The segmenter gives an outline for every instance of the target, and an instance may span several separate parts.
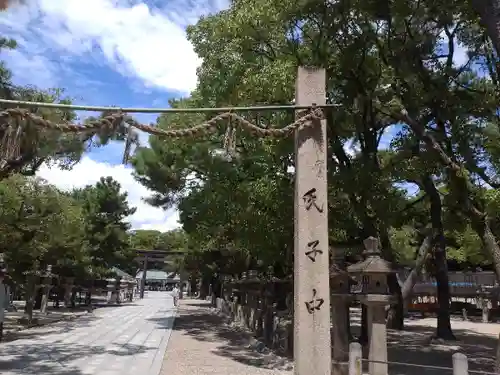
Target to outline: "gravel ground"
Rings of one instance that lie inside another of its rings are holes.
[[[251,335],[234,329],[226,325],[223,318],[211,311],[209,302],[197,300],[187,300],[181,300],[171,337],[165,355],[161,375],[280,375],[291,374],[291,370],[283,370],[290,366],[288,361],[273,354],[265,354],[259,353],[253,348]]]

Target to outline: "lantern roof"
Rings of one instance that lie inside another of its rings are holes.
[[[379,274],[388,274],[394,272],[391,263],[387,261],[380,257],[379,243],[378,239],[374,237],[369,237],[363,241],[366,250],[362,254],[366,257],[363,261],[359,262],[348,267],[347,268],[348,273]]]

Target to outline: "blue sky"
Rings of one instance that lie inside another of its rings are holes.
[[[218,11],[227,6],[227,0],[168,1],[112,0],[30,0],[23,6],[14,7],[0,14],[0,35],[14,38],[19,43],[16,50],[2,53],[1,58],[13,72],[13,81],[17,84],[27,84],[43,88],[64,88],[66,94],[78,104],[130,107],[167,107],[169,99],[188,95],[196,84],[196,70],[200,62],[185,35],[185,26],[195,23],[201,16]],[[164,231],[177,227],[178,214],[174,209],[166,212],[147,205],[141,200],[151,193],[133,179],[130,168],[121,165],[123,144],[113,144],[90,152],[72,171],[62,171],[56,168],[41,167],[39,175],[63,189],[69,189],[94,183],[102,176],[114,176],[128,193],[130,204],[138,208],[137,213],[130,219],[134,229],[156,229]],[[156,115],[135,115],[135,118],[144,123],[155,122]],[[147,142],[147,135],[140,138],[143,143]]]
[[[194,23],[202,16],[226,8],[229,0],[172,0],[168,1],[150,0],[28,0],[25,6],[14,7],[0,14],[0,32],[2,36],[14,38],[18,43],[17,50],[2,52],[1,58],[13,72],[13,79],[16,84],[28,84],[43,88],[64,88],[75,103],[102,106],[139,107],[167,107],[169,99],[188,95],[196,84],[196,69],[200,63],[185,35],[186,26]],[[102,176],[111,176],[120,182],[124,190],[128,192],[130,204],[138,208],[131,220],[134,229],[156,229],[164,231],[177,227],[178,214],[175,210],[165,211],[146,205],[142,199],[151,193],[133,179],[130,168],[121,165],[123,144],[112,144],[90,152],[72,171],[64,171],[54,168],[42,167],[39,175],[63,189],[69,189],[94,183]],[[144,123],[155,122],[156,115],[135,115],[136,119]],[[142,136],[142,143],[147,142],[147,136]],[[388,135],[384,140],[385,144],[391,139]],[[457,58],[464,59],[463,53]]]

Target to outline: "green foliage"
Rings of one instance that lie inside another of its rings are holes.
[[[0,215],[2,219],[0,226],[0,237],[2,245],[0,251],[4,253],[11,275],[18,280],[22,280],[26,272],[37,272],[44,271],[47,265],[52,265],[55,271],[65,274],[69,268],[84,267],[87,261],[86,244],[81,207],[72,199],[39,179],[27,179],[17,175],[0,182]]]
[[[269,0],[234,0],[228,9],[204,18],[188,28],[188,36],[203,63],[198,71],[198,86],[189,98],[170,101],[173,108],[290,103],[294,97],[297,66],[315,65],[327,69],[327,100],[340,106],[325,111],[328,134],[328,197],[330,246],[344,248],[349,255],[359,255],[361,241],[371,234],[384,240],[384,255],[402,265],[412,265],[424,229],[432,226],[446,235],[448,257],[460,263],[488,264],[492,258],[484,249],[485,224],[496,237],[500,236],[499,161],[498,76],[494,52],[469,3],[397,0],[386,3],[375,1],[300,2]],[[236,133],[236,155],[228,155],[222,148],[225,127],[218,123],[218,132],[199,138],[166,139],[152,136],[149,147],[137,147],[132,162],[137,180],[153,192],[148,203],[166,209],[178,207],[183,230],[162,233],[155,231],[130,231],[126,218],[133,213],[118,183],[109,178],[66,196],[37,181],[25,192],[18,188],[29,183],[15,175],[1,186],[4,196],[1,235],[20,249],[34,248],[31,255],[15,258],[20,270],[41,267],[48,262],[58,262],[57,251],[70,254],[62,267],[101,274],[111,266],[132,267],[133,249],[175,249],[187,255],[173,261],[174,267],[202,275],[214,272],[237,273],[250,268],[267,271],[270,266],[278,276],[290,275],[293,263],[294,152],[292,140],[259,139],[239,129]],[[5,160],[0,166],[0,179],[18,172],[32,175],[43,162],[70,168],[88,147],[104,145],[111,140],[127,140],[124,161],[139,138],[122,124],[85,138],[38,129],[25,122],[20,145],[22,160]],[[42,91],[32,88],[16,88],[10,82],[10,72],[0,64],[0,86],[3,97],[52,102],[71,102],[60,90]],[[157,126],[163,129],[185,128],[208,120],[203,113],[167,114],[158,117]],[[294,121],[293,112],[242,113],[246,120],[264,127],[282,127]],[[430,220],[431,207],[424,184],[428,179],[439,189],[443,229]],[[36,114],[57,122],[75,120],[74,112],[36,109]],[[67,239],[33,231],[37,224],[47,232],[64,225],[71,234]],[[457,61],[457,43],[467,49],[467,61]],[[37,209],[19,217],[22,202],[29,202]],[[1,38],[0,48],[15,48],[15,42]],[[410,184],[419,190],[415,197],[401,186]],[[388,132],[394,137],[388,146],[381,141]],[[478,67],[486,69],[490,77],[478,73]],[[56,219],[49,205],[65,219]],[[405,123],[400,122],[402,113],[408,116]]]
[[[136,209],[128,207],[127,194],[120,191],[120,184],[110,177],[103,178],[93,186],[88,186],[82,189],[75,190],[72,195],[82,207],[85,220],[85,231],[86,239],[89,245],[89,253],[93,273],[97,274],[105,272],[114,266],[125,270],[129,268],[135,255],[131,249],[127,232],[130,228],[130,224],[125,221],[127,217],[133,214]]]
[[[421,229],[430,226],[428,197],[420,193],[413,198],[400,185],[411,183],[422,190],[422,177],[430,175],[442,193],[444,225],[449,245],[449,255],[460,262],[487,262],[488,258],[464,210],[463,194],[434,151],[423,146],[422,137],[390,115],[403,109],[433,135],[446,155],[462,164],[460,175],[467,181],[470,195],[481,201],[497,234],[495,200],[490,199],[492,192],[484,193],[483,183],[494,183],[498,169],[496,153],[498,94],[492,81],[473,70],[492,50],[472,35],[483,32],[471,9],[460,2],[439,3],[398,0],[384,5],[372,1],[308,2],[237,0],[228,9],[204,18],[188,29],[188,36],[203,63],[198,71],[199,85],[190,98],[172,102],[173,107],[244,105],[290,103],[293,98],[296,71],[298,65],[314,65],[326,68],[328,100],[343,105],[327,112],[329,143],[329,200],[330,242],[356,253],[363,238],[370,234],[388,238],[386,253],[401,264],[411,265],[419,242],[422,238]],[[178,204],[182,225],[194,246],[185,262],[194,268],[235,273],[244,269],[274,267],[276,273],[290,274],[293,255],[293,143],[289,140],[256,139],[242,131],[237,132],[237,156],[229,159],[221,152],[223,128],[218,134],[199,139],[151,139],[151,148],[139,149],[133,161],[138,180],[154,192],[149,202],[165,209]],[[159,117],[158,126],[165,129],[191,126],[207,119],[203,114],[170,114]],[[284,126],[294,120],[290,113],[243,114],[250,121],[262,126]],[[469,62],[456,64],[455,43],[462,43],[468,50]],[[379,141],[387,130],[395,136],[388,148]],[[356,146],[357,151],[348,151],[349,145]]]
[[[0,237],[1,243],[0,252],[4,253],[9,272],[17,280],[22,282],[27,272],[38,274],[46,269],[47,265],[53,265],[53,272],[61,276],[75,276],[81,278],[98,277],[106,275],[113,266],[129,271],[135,271],[135,254],[131,249],[128,233],[129,225],[125,220],[136,211],[128,206],[125,194],[120,192],[120,185],[110,178],[104,178],[95,185],[75,191],[71,194],[60,192],[54,187],[39,179],[15,175],[0,182]]]

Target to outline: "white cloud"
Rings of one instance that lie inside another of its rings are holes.
[[[3,34],[18,40],[20,48],[17,52],[6,52],[14,70],[17,65],[24,66],[36,63],[42,66],[37,72],[44,70],[42,78],[30,73],[31,83],[46,86],[47,81],[57,78],[59,70],[68,69],[68,62],[89,62],[93,65],[107,65],[125,76],[137,78],[147,85],[183,92],[188,92],[194,88],[196,83],[196,69],[201,62],[186,39],[185,28],[188,24],[194,23],[201,16],[221,9],[228,5],[226,0],[199,0],[195,3],[176,0],[170,1],[161,9],[142,2],[127,0],[31,0],[24,6],[13,7],[0,15],[0,26]]]
[[[11,51],[2,51],[2,58],[13,72],[16,84],[31,84],[42,88],[61,87],[82,88],[86,96],[102,98],[106,77],[93,76],[99,68],[108,67],[127,78],[127,86],[122,89],[142,91],[147,87],[187,93],[196,86],[196,69],[201,62],[186,38],[185,29],[187,25],[195,23],[200,17],[227,7],[229,0],[174,0],[166,2],[150,0],[31,0],[20,6],[13,6],[0,14],[0,34],[18,41],[18,49]],[[130,206],[137,207],[137,211],[130,219],[133,229],[155,229],[165,231],[178,227],[178,212],[174,210],[164,211],[145,204],[142,199],[152,193],[133,179],[130,170],[121,165],[114,165],[94,161],[86,156],[71,171],[42,167],[38,175],[62,189],[69,189],[95,183],[102,177],[111,176],[119,182],[128,194]],[[108,87],[107,94],[123,88]],[[147,144],[147,136],[141,135],[142,145]],[[97,103],[103,105],[110,104],[114,99],[110,97],[107,103]]]
[[[180,227],[178,211],[174,210],[164,210],[150,206],[143,201],[143,198],[151,195],[151,191],[140,184],[133,178],[131,169],[127,168],[123,165],[112,165],[92,160],[88,156],[84,156],[79,164],[78,164],[71,170],[62,170],[56,167],[50,168],[45,165],[40,169],[37,175],[52,184],[63,190],[70,190],[73,188],[80,188],[90,184],[94,184],[102,177],[110,176],[120,183],[123,191],[128,193],[128,201],[130,206],[138,208],[136,213],[129,218],[131,224],[133,229],[153,229],[162,231],[166,231]]]

